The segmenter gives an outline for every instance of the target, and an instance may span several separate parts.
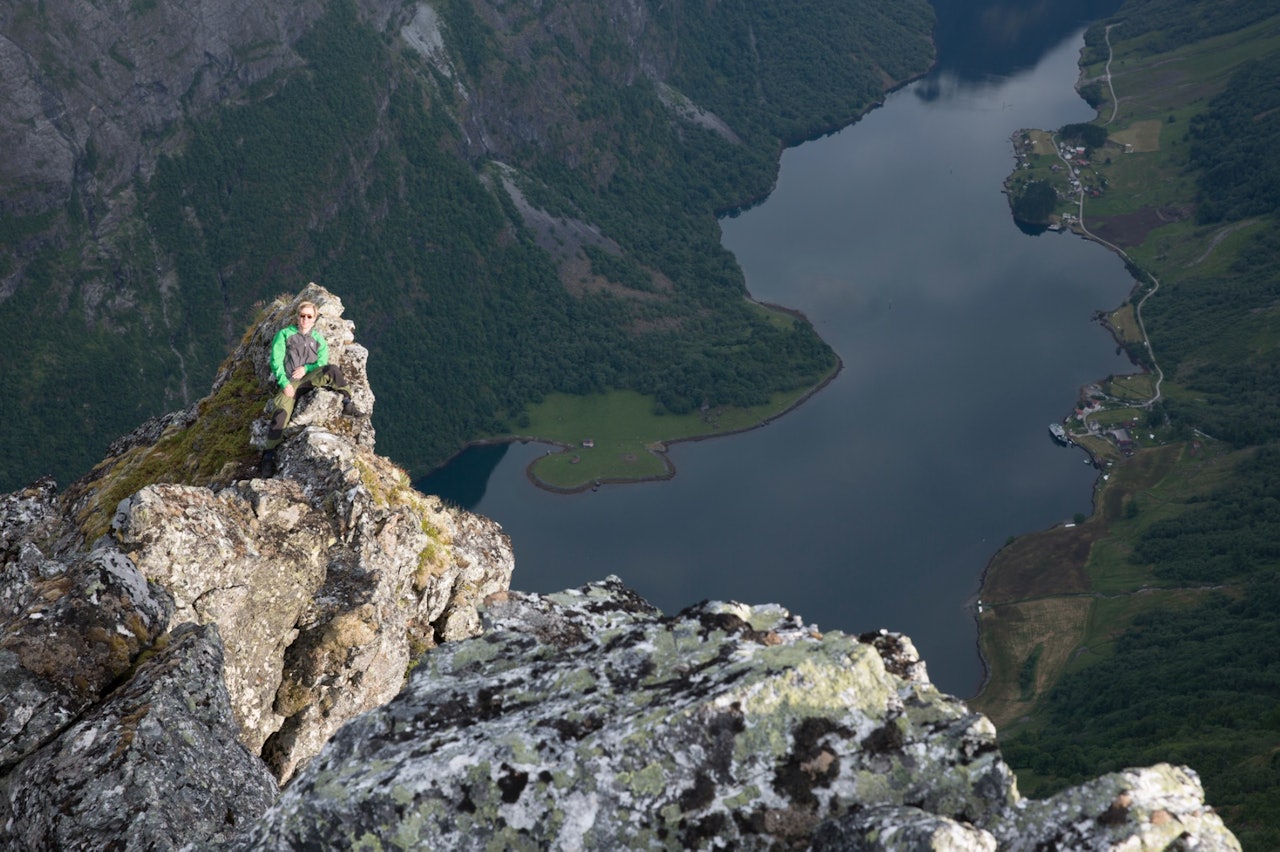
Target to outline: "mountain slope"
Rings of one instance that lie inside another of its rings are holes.
[[[710,404],[747,405],[821,381],[836,361],[806,322],[752,307],[733,258],[719,246],[715,213],[764,195],[773,182],[780,145],[852,121],[889,87],[925,70],[931,58],[928,5],[812,2],[801,15],[745,3],[559,3],[528,10],[459,0],[405,5],[374,0],[250,7],[54,0],[0,21],[5,102],[22,107],[0,112],[0,136],[16,143],[0,179],[0,332],[23,345],[2,355],[14,415],[0,425],[0,485],[15,486],[48,471],[69,480],[99,456],[110,438],[153,414],[192,402],[256,303],[315,279],[339,292],[365,331],[383,401],[379,424],[386,450],[416,474],[443,460],[469,439],[507,432],[525,406],[554,391],[639,390],[664,410],[685,411]]]

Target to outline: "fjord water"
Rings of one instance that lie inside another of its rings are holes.
[[[776,189],[763,204],[723,223],[723,242],[739,258],[754,298],[801,310],[841,357],[845,368],[832,383],[797,409],[760,430],[670,448],[677,475],[670,481],[612,486],[567,497],[538,490],[523,471],[546,447],[532,444],[472,449],[418,485],[499,521],[512,538],[516,559],[514,589],[551,592],[614,574],[668,613],[705,598],[781,604],[823,631],[895,630],[912,637],[939,688],[964,696],[975,693],[982,675],[973,609],[983,567],[1008,537],[1044,528],[1090,511],[1096,472],[1079,451],[1052,444],[1046,426],[1072,409],[1081,385],[1129,367],[1091,313],[1121,304],[1132,284],[1119,259],[1095,244],[1063,234],[1026,235],[1013,224],[1000,185],[1013,163],[1010,135],[1023,127],[1055,128],[1093,115],[1073,91],[1083,30],[1073,21],[1022,66],[1006,52],[940,64],[929,76],[890,95],[884,104],[847,129],[785,152]],[[939,33],[941,60],[949,42]]]

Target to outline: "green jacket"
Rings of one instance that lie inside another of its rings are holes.
[[[295,324],[281,329],[272,339],[270,363],[273,374],[281,389],[290,383],[289,375],[292,371],[295,361],[303,365],[309,373],[328,364],[328,347],[324,336],[313,328],[309,335],[314,342],[314,361],[307,362],[298,354],[304,352],[309,355],[312,348],[308,341],[298,340],[290,344],[289,340],[300,332]]]

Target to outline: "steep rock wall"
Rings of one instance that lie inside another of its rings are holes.
[[[34,4],[10,4],[0,15],[0,96],[0,148],[7,153],[0,160],[0,214],[28,215],[65,204],[78,182],[90,197],[114,192],[137,176],[147,176],[177,119],[240,96],[247,87],[298,62],[290,47],[324,8],[320,0],[268,5],[244,0],[189,0],[179,3],[139,3],[126,0],[59,0]]]
[[[497,525],[414,491],[403,471],[375,453],[369,415],[375,402],[363,369],[365,355],[336,297],[313,284],[296,297],[272,304],[223,367],[210,397],[188,410],[146,424],[113,445],[111,456],[62,495],[48,479],[6,497],[0,505],[2,537],[0,679],[8,688],[0,699],[0,770],[15,772],[39,747],[65,734],[67,725],[133,677],[139,661],[181,624],[216,625],[219,666],[238,740],[283,780],[312,757],[344,721],[395,696],[412,662],[426,647],[478,633],[477,601],[509,586],[513,563],[510,542]],[[319,303],[332,362],[342,366],[364,416],[344,416],[339,395],[320,389],[304,397],[287,431],[274,477],[261,477],[250,442],[264,433],[264,402],[270,397],[266,344],[303,298]]]

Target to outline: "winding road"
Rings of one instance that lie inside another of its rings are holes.
[[[1160,281],[1148,271],[1152,286],[1135,305],[1135,320],[1156,377],[1152,398],[1137,405],[1141,408],[1148,409],[1160,400],[1164,375],[1156,360],[1142,316],[1142,310],[1145,303],[1160,288]],[[1078,228],[1081,235],[1109,248],[1123,258],[1131,267],[1138,268],[1123,249],[1089,231],[1085,222],[1084,209],[1085,195],[1083,182],[1077,191],[1078,217]],[[1104,122],[1104,126],[1110,125],[1118,115],[1118,101],[1112,81],[1111,68],[1113,54],[1109,31],[1118,24],[1108,24],[1104,30],[1108,54],[1104,75],[1112,104],[1112,115]],[[1053,141],[1055,150],[1063,161],[1068,173],[1075,177],[1075,170],[1064,155],[1055,135]]]

